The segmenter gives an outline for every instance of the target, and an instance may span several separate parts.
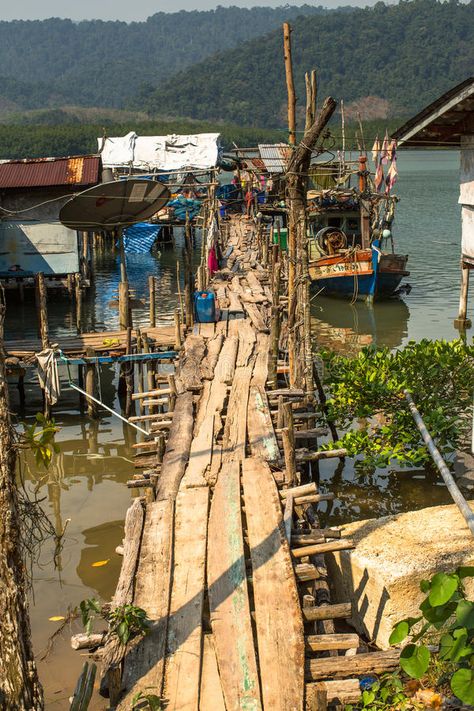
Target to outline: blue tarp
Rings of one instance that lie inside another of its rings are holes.
[[[149,252],[157,238],[161,229],[160,225],[143,222],[141,223],[137,223],[126,228],[123,234],[125,252],[129,254],[141,254]]]
[[[180,196],[168,202],[168,206],[174,208],[174,215],[179,220],[185,222],[187,213],[189,214],[189,218],[192,219],[198,214],[201,208],[201,201],[185,198],[184,196]]]

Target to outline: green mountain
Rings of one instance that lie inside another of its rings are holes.
[[[22,21],[0,22],[0,111],[3,103],[6,109],[12,101],[11,111],[20,108],[37,108],[64,103],[86,106],[105,106],[122,108],[129,98],[137,95],[141,88],[147,87],[147,93],[176,72],[204,59],[216,52],[235,47],[249,39],[263,34],[289,20],[294,21],[299,15],[320,15],[329,11],[312,5],[290,6],[275,8],[258,7],[250,9],[233,7],[227,8],[219,7],[215,10],[171,13],[157,13],[144,22],[94,21],[76,22],[54,18],[42,21]],[[43,104],[24,100],[22,88],[26,83],[32,87],[31,96],[37,96],[36,86],[41,86]],[[17,100],[9,98],[16,85],[18,89]],[[5,81],[10,84],[5,90]]]
[[[356,119],[359,111],[363,117],[375,119],[411,114],[452,86],[471,75],[474,64],[474,41],[473,0],[465,5],[453,0],[442,2],[435,0],[401,0],[398,5],[389,5],[379,2],[372,8],[333,11],[329,13],[297,18],[292,24],[294,70],[301,120],[304,108],[304,72],[316,67],[318,74],[319,98],[328,94],[344,99],[347,119]],[[218,53],[184,72],[178,73],[146,96],[142,91],[136,102],[137,107],[148,109],[150,116],[163,114],[210,120],[223,120],[244,125],[273,127],[284,126],[286,119],[286,92],[282,45],[282,31],[278,29],[263,37],[250,40],[235,49]]]

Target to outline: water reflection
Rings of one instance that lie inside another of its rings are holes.
[[[353,305],[339,300],[321,297],[317,297],[312,306],[312,328],[313,336],[318,348],[326,348],[347,355],[356,355],[362,347],[370,346],[396,348],[400,346],[406,337],[408,332],[409,308],[402,299],[395,299],[370,305],[363,302],[357,302]]]

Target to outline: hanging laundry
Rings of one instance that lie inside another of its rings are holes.
[[[393,160],[390,167],[385,180],[386,188],[385,193],[389,194],[392,188],[397,180],[398,173],[396,160]]]
[[[216,249],[214,245],[208,252],[208,266],[209,276],[211,277],[218,271],[219,267],[218,258],[217,260]]]
[[[380,143],[378,137],[379,136],[376,136],[372,149],[372,158],[374,165],[378,165],[377,164],[379,158],[380,150]]]
[[[382,164],[381,160],[377,165],[374,183],[375,183],[375,187],[378,193],[380,191],[382,186],[384,182],[384,173]]]
[[[388,133],[386,129],[384,140],[382,145],[381,154],[381,163],[384,165],[388,164],[389,158],[389,142]]]
[[[35,354],[37,362],[37,372],[40,385],[44,391],[47,401],[52,405],[56,404],[59,398],[61,390],[57,362],[54,349],[44,349],[39,353]]]

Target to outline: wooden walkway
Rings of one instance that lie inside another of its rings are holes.
[[[126,330],[120,331],[111,331],[84,333],[74,336],[59,337],[53,342],[58,344],[59,349],[67,356],[84,356],[88,350],[92,349],[98,354],[111,352],[119,354],[126,353],[128,335]],[[34,355],[42,350],[41,339],[11,339],[4,342],[7,357],[20,359],[24,361],[34,360]],[[151,344],[156,348],[174,348],[176,340],[175,326],[165,326],[163,327],[144,327],[141,332],[142,336],[147,336]],[[132,346],[137,340],[137,330],[131,331]]]
[[[163,699],[167,711],[297,711],[327,708],[328,702],[349,703],[359,699],[359,683],[355,674],[394,668],[394,654],[359,655],[353,678],[349,669],[360,641],[356,634],[335,634],[333,619],[351,616],[351,604],[330,605],[323,553],[352,547],[351,541],[340,540],[339,531],[320,529],[316,510],[318,501],[332,497],[319,495],[315,483],[290,482],[281,447],[282,433],[274,427],[284,402],[288,402],[296,424],[294,437],[312,437],[314,429],[306,433],[308,405],[296,390],[271,391],[267,389],[271,293],[270,274],[258,262],[254,227],[236,218],[230,226],[228,247],[232,248],[227,266],[212,282],[222,310],[219,323],[197,325],[185,340],[175,377],[177,395],[169,414],[141,416],[154,434],[166,418],[169,435],[161,463],[136,476],[146,495],[135,500],[127,515],[122,571],[112,606],[131,602],[145,609],[152,621],[150,633],[120,649],[112,637],[103,649],[102,693],[109,693],[112,708],[130,709],[136,694],[154,694]],[[149,462],[155,464],[156,440],[137,446],[149,451]],[[361,660],[370,655],[372,662]]]

